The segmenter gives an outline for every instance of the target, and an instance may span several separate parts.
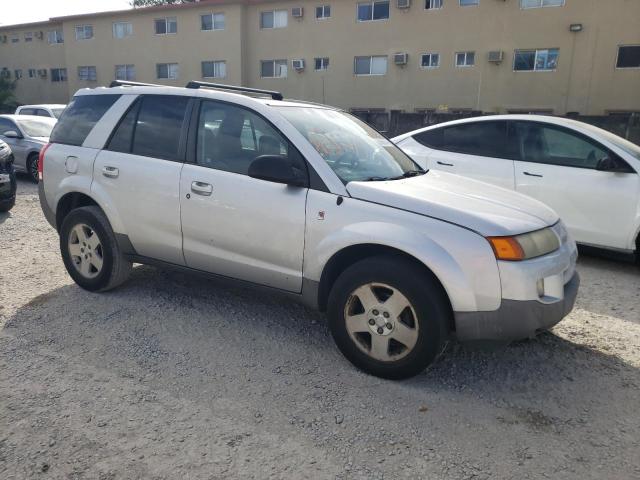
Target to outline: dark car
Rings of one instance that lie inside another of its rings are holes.
[[[0,140],[0,212],[8,212],[15,205],[17,184],[15,172],[13,166],[14,156],[9,146],[4,142]]]

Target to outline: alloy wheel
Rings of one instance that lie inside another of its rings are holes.
[[[104,261],[102,244],[97,234],[92,228],[85,224],[78,224],[70,230],[68,242],[68,251],[74,266],[79,273],[86,278],[94,278],[99,275],[102,270]]]

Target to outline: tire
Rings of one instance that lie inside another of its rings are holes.
[[[100,292],[110,290],[126,281],[131,271],[132,265],[123,255],[108,220],[102,210],[96,206],[88,206],[72,210],[64,219],[60,231],[60,247],[62,258],[68,273],[79,286],[87,291]]]
[[[0,213],[5,213],[10,211],[15,205],[15,197],[12,201],[2,202],[0,202]]]
[[[436,360],[446,347],[452,313],[446,294],[436,279],[410,260],[397,256],[378,256],[362,260],[349,267],[338,277],[330,293],[328,307],[329,326],[335,342],[345,357],[361,370],[376,376],[389,379],[401,379],[415,376]]]
[[[29,155],[26,163],[27,173],[32,182],[37,184],[39,180],[38,169],[38,162],[39,154],[33,153]]]

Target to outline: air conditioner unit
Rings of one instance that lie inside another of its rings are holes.
[[[394,63],[397,65],[406,65],[408,61],[408,54],[406,53],[395,53],[394,56]]]
[[[406,9],[410,8],[411,2],[411,0],[397,0],[397,8],[400,9]]]
[[[305,69],[305,63],[304,59],[295,59],[293,60],[292,61],[292,65],[293,69],[297,71],[301,71]]]
[[[502,51],[490,51],[488,54],[488,61],[492,63],[500,63],[503,61],[504,57],[504,52]]]
[[[39,31],[35,32],[35,37],[38,39],[42,40],[44,38],[44,34],[43,31]]]
[[[38,69],[37,74],[42,78],[46,78],[47,76],[47,70],[45,69]]]
[[[292,10],[292,17],[297,18],[302,18],[304,13],[304,11],[303,7],[293,7]]]

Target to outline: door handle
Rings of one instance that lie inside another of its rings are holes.
[[[109,166],[105,166],[102,168],[102,172],[103,176],[110,178],[117,178],[119,175],[119,169],[115,167]]]
[[[524,175],[534,177],[542,178],[543,176],[544,175],[536,174],[528,172],[527,173],[525,170]]]
[[[441,161],[437,161],[437,164],[444,166],[449,166],[453,167],[454,165],[454,164],[442,162]]]
[[[191,184],[191,191],[196,194],[205,196],[209,196],[213,193],[213,188],[211,184],[206,183],[197,181],[193,181]]]

